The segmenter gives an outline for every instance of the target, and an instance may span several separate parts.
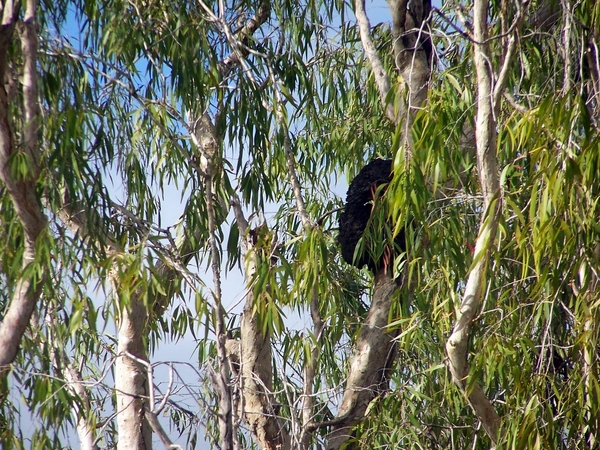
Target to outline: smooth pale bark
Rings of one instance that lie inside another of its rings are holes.
[[[355,13],[364,50],[374,76],[387,117],[397,126],[404,119],[402,138],[407,157],[411,154],[410,126],[415,113],[426,99],[430,72],[430,54],[427,53],[429,12],[431,8],[429,0],[413,1],[409,6],[407,1],[390,1],[389,5],[393,20],[394,51],[396,66],[403,78],[404,88],[408,90],[408,105],[404,102],[402,92],[403,87],[399,86],[395,97],[391,99],[390,92],[391,88],[390,77],[383,65],[370,35],[370,26],[366,13],[364,0],[355,0]],[[335,419],[328,424],[315,424],[314,427],[329,425],[331,432],[328,438],[327,450],[337,450],[348,441],[354,425],[363,419],[369,403],[377,395],[386,388],[386,371],[393,362],[393,341],[395,334],[386,331],[393,297],[399,285],[385,273],[381,272],[376,277],[371,307],[357,342],[340,408]]]
[[[370,33],[371,27],[370,22],[366,14],[364,0],[357,0],[355,3],[355,14],[360,33],[361,41],[365,54],[370,65],[378,88],[381,101],[385,109],[386,115],[391,122],[397,124],[399,115],[396,106],[388,97],[391,85],[389,76],[378,54]]]
[[[23,65],[21,81],[23,97],[23,125],[21,146],[15,142],[9,111],[9,100],[4,83],[0,87],[0,178],[12,200],[16,213],[24,232],[24,246],[21,277],[17,280],[9,306],[0,325],[0,377],[6,377],[11,364],[17,356],[23,334],[27,328],[36,304],[41,294],[45,271],[43,267],[30,270],[36,259],[36,244],[47,224],[47,219],[42,210],[35,188],[39,172],[39,150],[38,146],[39,120],[39,107],[37,97],[37,78],[36,67],[38,42],[35,15],[37,5],[34,0],[29,0],[26,4],[24,20],[19,24]],[[19,4],[8,0],[4,6],[0,36],[0,79],[5,80],[8,64],[8,51],[14,32],[19,11]],[[28,160],[27,174],[16,175],[12,167],[15,162],[10,160],[18,153],[22,151]]]
[[[152,412],[148,399],[150,393],[148,389],[147,352],[144,341],[147,331],[148,313],[138,291],[132,297],[129,308],[122,308],[118,319],[118,357],[115,363],[115,384],[118,409],[117,421],[119,432],[119,448],[126,448],[140,449],[151,448]],[[122,250],[114,240],[103,231],[101,217],[78,202],[74,202],[65,196],[62,207],[56,211],[56,215],[69,229],[73,234],[79,236],[85,241],[95,241],[102,242],[105,253],[116,261],[111,275],[111,280],[115,294],[120,290],[119,284],[117,262]],[[162,312],[167,306],[175,291],[177,279],[184,276],[182,272],[196,250],[190,243],[200,241],[199,236],[189,236],[183,240],[175,253],[185,255],[177,264],[169,265],[162,263],[159,268],[162,279],[168,281],[166,295],[153,296],[149,301],[153,306],[155,314]],[[164,430],[159,430],[161,440],[165,440]]]
[[[494,444],[498,442],[498,434],[501,420],[478,383],[468,383],[469,372],[468,355],[468,345],[471,328],[479,309],[485,285],[485,277],[490,251],[493,245],[497,229],[500,210],[500,186],[495,152],[496,142],[493,100],[492,75],[489,63],[490,59],[487,44],[487,2],[476,0],[474,6],[474,57],[478,88],[476,126],[475,130],[478,173],[484,200],[485,213],[482,218],[479,235],[475,245],[475,257],[476,261],[469,274],[453,331],[446,344],[448,359],[447,364],[454,382],[467,396],[469,403],[475,412],[486,432]],[[466,388],[471,384],[468,392]]]
[[[95,442],[95,430],[86,419],[86,415],[90,414],[90,404],[88,392],[85,387],[80,373],[72,364],[68,364],[64,371],[64,375],[69,387],[74,394],[78,396],[84,409],[81,409],[75,404],[73,408],[73,415],[76,421],[76,429],[81,450],[99,450]]]
[[[152,429],[145,416],[145,410],[149,407],[148,402],[149,393],[147,372],[146,367],[136,360],[148,361],[147,352],[143,339],[146,332],[147,310],[143,303],[138,298],[133,298],[128,308],[121,308],[118,325],[118,357],[115,363],[115,385],[117,404],[117,419],[119,438],[117,446],[117,450],[147,450],[152,448]],[[118,291],[117,285],[114,291]]]
[[[245,279],[248,286],[246,300],[240,326],[240,339],[237,345],[229,342],[230,354],[234,354],[234,361],[239,368],[239,388],[242,399],[242,412],[245,422],[252,433],[259,448],[271,450],[285,450],[290,448],[290,437],[276,413],[274,407],[272,388],[273,371],[272,366],[272,345],[269,331],[264,331],[260,325],[254,309],[254,299],[252,293],[252,281],[256,268],[256,251],[250,233],[249,226],[244,216],[238,198],[232,201],[236,220],[241,234],[244,238]]]
[[[376,277],[371,307],[356,344],[356,350],[352,360],[341,405],[337,415],[335,428],[328,438],[327,450],[337,450],[349,439],[353,426],[363,418],[369,404],[383,388],[382,384],[386,382],[385,370],[388,366],[392,351],[394,334],[389,332],[387,328],[391,306],[397,286],[396,282],[382,270]]]
[[[131,297],[128,307],[121,306],[117,319],[118,333],[118,356],[115,362],[115,394],[117,402],[117,422],[119,434],[118,449],[132,449],[137,450],[150,449],[152,445],[152,430],[145,416],[145,409],[149,407],[148,402],[149,395],[147,370],[145,365],[140,362],[148,362],[147,351],[144,342],[148,313],[138,291]],[[65,196],[62,207],[56,212],[57,217],[76,235],[87,241],[96,240],[103,243],[106,254],[114,259],[110,280],[116,297],[121,289],[118,274],[119,256],[123,251],[111,236],[107,236],[101,226],[101,218],[82,204],[72,201]],[[175,270],[163,265],[161,271],[166,279],[173,279],[176,274]],[[167,298],[154,299],[162,304],[167,304]]]

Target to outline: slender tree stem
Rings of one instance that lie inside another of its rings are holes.
[[[468,345],[471,327],[479,309],[485,284],[485,276],[490,251],[493,244],[498,224],[500,208],[500,189],[495,152],[496,145],[495,126],[492,101],[493,101],[491,64],[487,44],[487,1],[475,0],[474,7],[474,59],[477,77],[478,95],[477,99],[476,136],[476,145],[478,172],[484,201],[485,212],[481,220],[479,235],[475,247],[475,264],[468,277],[463,297],[452,334],[445,345],[448,356],[448,365],[454,382],[468,397],[469,402],[493,443],[497,443],[500,424],[500,418],[479,385],[472,386],[469,393],[466,392],[469,374],[468,355]]]

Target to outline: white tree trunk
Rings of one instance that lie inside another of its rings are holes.
[[[80,409],[76,403],[73,408],[73,415],[77,423],[76,428],[79,439],[80,450],[98,450],[95,440],[95,429],[90,425],[85,416],[89,413],[90,405],[88,393],[82,382],[81,375],[77,369],[72,364],[68,364],[65,370],[63,370],[65,378],[70,388],[80,399],[84,409]]]
[[[371,401],[379,392],[385,379],[385,370],[392,355],[393,339],[393,334],[389,333],[387,328],[393,295],[398,287],[395,281],[382,270],[376,277],[372,304],[356,345],[356,350],[352,360],[341,405],[338,412],[334,429],[328,439],[327,450],[337,450],[350,438],[350,434],[354,425],[363,418],[368,406]]]
[[[466,395],[470,404],[486,432],[494,444],[497,442],[501,420],[481,387],[475,382],[467,393],[469,372],[468,355],[468,345],[471,327],[479,310],[485,284],[485,275],[490,254],[495,238],[501,209],[500,188],[495,150],[496,146],[494,107],[494,90],[492,86],[492,74],[487,43],[487,2],[476,0],[474,4],[474,61],[476,70],[478,91],[475,135],[478,173],[484,200],[484,211],[475,248],[475,263],[469,274],[453,331],[446,344],[446,349],[448,356],[448,366],[454,382]],[[502,89],[501,85],[496,85],[498,93]],[[505,62],[510,63],[510,53]]]
[[[118,334],[118,357],[115,364],[115,387],[117,402],[117,419],[119,435],[117,450],[148,450],[152,448],[152,430],[145,416],[145,409],[148,405],[148,397],[149,393],[147,371],[144,366],[128,355],[131,355],[142,361],[147,361],[147,354],[143,339],[147,314],[146,309],[142,302],[137,299],[132,299],[129,310],[124,309],[120,312]]]

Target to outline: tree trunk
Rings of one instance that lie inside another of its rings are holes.
[[[248,287],[247,297],[242,316],[240,337],[238,354],[233,358],[239,360],[240,378],[240,384],[239,388],[242,399],[242,410],[243,416],[257,443],[259,448],[270,450],[285,450],[290,448],[290,438],[275,410],[274,399],[272,392],[272,380],[273,376],[271,339],[268,331],[264,332],[259,325],[258,318],[254,311],[254,299],[252,292],[251,282],[256,270],[256,252],[248,223],[245,218],[239,200],[235,198],[231,201],[240,233],[244,238],[243,250],[246,263],[246,271],[245,276]]]
[[[39,122],[39,108],[37,94],[37,75],[36,70],[38,42],[35,15],[37,6],[35,0],[29,0],[26,4],[25,16],[23,22],[19,23],[23,64],[22,73],[24,127],[20,145],[15,142],[9,114],[9,99],[4,84],[0,88],[0,178],[12,200],[17,215],[23,228],[24,236],[24,247],[22,263],[22,276],[16,283],[10,304],[0,326],[0,377],[5,377],[11,364],[17,355],[22,337],[28,325],[38,299],[41,294],[45,271],[42,267],[33,271],[31,266],[36,263],[38,239],[47,225],[47,221],[36,193],[36,184],[39,173],[39,150],[38,146]],[[9,1],[4,5],[0,38],[0,79],[5,81],[8,64],[8,54],[20,7]],[[15,162],[11,160],[17,152],[22,152],[29,158],[30,164],[27,174],[16,177],[12,166]]]
[[[396,124],[403,121],[402,141],[408,160],[412,152],[412,136],[411,129],[416,113],[426,100],[432,64],[432,47],[429,27],[431,7],[431,0],[410,1],[406,0],[389,0],[389,6],[392,17],[392,33],[395,65],[403,80],[408,90],[407,105],[403,101],[401,91],[397,97],[398,108],[400,113]]]
[[[145,306],[139,299],[133,298],[129,308],[122,308],[119,319],[118,336],[118,357],[115,364],[115,386],[117,402],[117,420],[119,432],[118,450],[148,450],[152,448],[152,430],[145,416],[145,410],[148,406],[148,379],[146,367],[139,361],[147,361],[147,354],[143,339],[147,317],[147,312]]]
[[[254,436],[259,448],[269,450],[285,449],[289,448],[289,440],[277,415],[274,405],[274,401],[272,393],[272,362],[270,334],[260,329],[256,314],[253,310],[253,300],[250,294],[245,306],[241,323],[241,387],[244,403],[244,416],[247,424]]]
[[[497,443],[501,420],[481,387],[475,382],[467,392],[468,379],[470,372],[468,361],[468,344],[472,325],[480,306],[485,284],[488,260],[494,242],[500,215],[500,186],[496,158],[496,142],[494,112],[494,92],[492,86],[492,70],[489,64],[490,58],[487,43],[487,2],[476,0],[474,6],[474,57],[478,88],[476,126],[475,130],[478,173],[484,200],[484,211],[475,248],[475,263],[468,276],[463,297],[453,331],[446,344],[448,359],[447,364],[454,382],[467,397],[470,404],[492,442]],[[510,55],[506,54],[505,62],[510,62]],[[495,88],[501,91],[502,87],[499,82]]]
[[[381,391],[382,385],[386,380],[385,370],[392,354],[393,344],[393,335],[387,331],[387,327],[392,303],[397,286],[396,282],[382,269],[376,276],[372,304],[358,339],[354,356],[351,365],[341,405],[336,420],[336,424],[328,439],[327,450],[338,450],[350,437],[353,426],[363,418],[369,404]]]

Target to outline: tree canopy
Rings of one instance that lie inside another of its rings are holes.
[[[597,447],[600,418],[599,350],[600,236],[600,4],[591,0],[445,0],[335,1],[159,0],[67,1],[3,0],[0,38],[0,198],[0,442],[4,448],[83,448],[150,449],[153,444],[171,448],[269,449],[366,448],[576,449]],[[371,215],[359,228],[356,247],[343,257],[338,236],[346,186],[374,158],[389,160],[391,175],[364,190],[370,196],[360,209]],[[166,359],[160,349],[172,342],[193,343],[193,360]],[[184,205],[179,220],[169,219],[175,204]],[[34,431],[25,433],[22,424],[32,419]]]

